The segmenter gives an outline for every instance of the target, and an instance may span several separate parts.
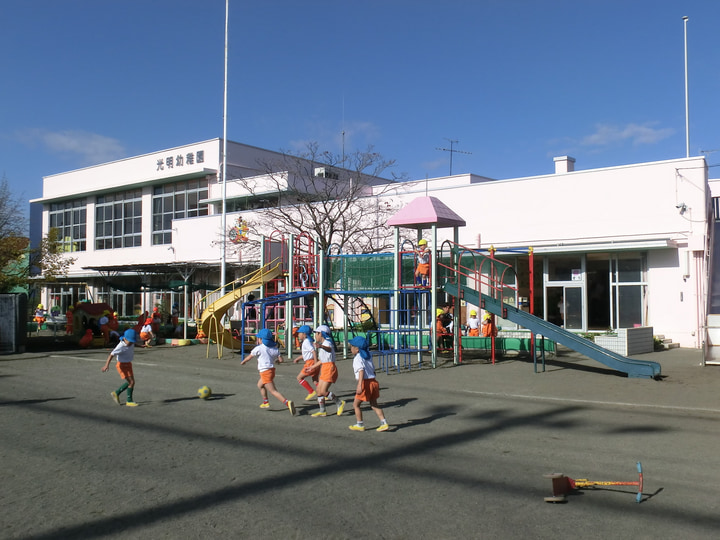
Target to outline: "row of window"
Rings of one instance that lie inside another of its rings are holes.
[[[140,189],[97,196],[95,203],[95,249],[99,250],[142,246],[142,194]],[[199,202],[208,198],[208,179],[197,179],[158,186],[153,189],[152,204],[152,245],[172,244],[172,220],[208,215],[208,205]],[[68,252],[87,251],[87,198],[51,204],[49,211],[49,227],[59,229],[63,249]]]

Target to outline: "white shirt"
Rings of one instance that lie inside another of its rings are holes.
[[[302,356],[305,361],[310,360],[314,360],[315,356],[315,349],[313,344],[310,340],[306,338],[302,343],[301,350]]]
[[[127,363],[132,362],[134,355],[134,346],[126,344],[122,339],[116,346],[111,353],[112,356],[116,357],[116,360],[120,363]]]
[[[335,362],[335,351],[334,346],[332,341],[328,339],[324,339],[322,346],[318,348],[318,359],[323,363],[331,362]],[[331,348],[331,352],[326,351],[323,347]]]
[[[475,317],[472,317],[467,320],[468,327],[471,329],[478,329],[479,327],[479,319]]]
[[[353,368],[355,375],[356,380],[359,380],[359,372],[362,371],[364,372],[364,379],[375,379],[375,371],[372,359],[365,360],[359,353],[354,356],[353,362]]]
[[[270,348],[263,344],[260,344],[253,348],[250,354],[258,358],[258,371],[261,372],[274,368],[274,362],[279,357],[280,353],[278,348]]]

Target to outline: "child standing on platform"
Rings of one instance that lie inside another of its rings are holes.
[[[268,391],[286,406],[294,417],[295,409],[293,402],[284,398],[284,397],[276,388],[274,384],[275,370],[274,362],[282,363],[282,358],[279,352],[278,346],[271,331],[263,327],[257,334],[258,344],[239,364],[244,364],[254,357],[257,357],[260,378],[257,384],[264,402],[259,407],[265,409],[270,407],[268,400]]]
[[[315,341],[314,345],[317,350],[317,362],[313,365],[313,369],[320,368],[319,380],[316,391],[317,398],[320,409],[318,412],[312,414],[313,417],[323,417],[327,416],[326,407],[326,398],[336,403],[338,416],[342,415],[346,401],[339,400],[329,389],[330,385],[337,381],[338,373],[335,363],[335,349],[330,329],[325,325],[321,325],[314,329],[315,335]]]
[[[137,340],[137,333],[132,329],[127,329],[123,335],[123,337],[118,344],[110,353],[101,372],[107,372],[111,361],[114,356],[117,360],[116,368],[121,377],[125,382],[115,391],[111,392],[112,399],[120,406],[119,396],[127,389],[127,400],[125,405],[131,407],[136,407],[137,403],[133,399],[133,394],[135,381],[132,364],[134,356],[134,345]]]
[[[316,398],[316,390],[307,382],[306,378],[310,377],[317,388],[319,373],[319,368],[313,368],[317,361],[317,357],[314,345],[314,340],[312,336],[312,328],[308,325],[303,325],[297,329],[298,338],[302,340],[301,349],[301,355],[294,360],[294,363],[298,363],[301,359],[305,362],[303,368],[297,376],[298,383],[309,392],[305,399],[311,400]]]
[[[376,379],[374,366],[366,337],[357,336],[349,341],[351,348],[351,352],[355,355],[353,361],[353,369],[357,382],[356,394],[353,405],[357,421],[356,424],[349,426],[349,429],[355,431],[365,431],[361,407],[362,402],[369,402],[372,409],[376,414],[381,423],[376,431],[387,431],[389,427],[382,410],[377,403],[379,396],[379,385]]]
[[[430,257],[431,253],[427,246],[427,242],[425,239],[421,239],[418,243],[418,248],[415,253],[416,257],[415,284],[426,287],[429,285]]]

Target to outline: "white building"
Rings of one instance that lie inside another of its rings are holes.
[[[644,325],[686,347],[703,347],[709,302],[714,204],[704,157],[688,158],[576,172],[572,157],[555,159],[556,173],[534,177],[496,180],[469,174],[398,184],[380,197],[398,207],[426,193],[441,200],[468,223],[460,232],[460,244],[472,248],[496,248],[498,257],[515,265],[520,297],[528,296],[528,247],[533,249],[535,261],[536,313],[553,322],[564,312],[564,327],[579,331],[598,331]],[[252,178],[260,187],[270,166],[281,171],[283,154],[228,142],[228,179],[226,186],[218,181],[222,160],[222,140],[214,139],[44,178],[43,197],[30,202],[42,208],[42,233],[52,227],[60,227],[70,256],[77,258],[66,280],[44,291],[40,301],[64,306],[88,296],[114,305],[121,315],[132,315],[136,310],[176,301],[180,294],[168,290],[185,279],[210,288],[218,286],[222,235],[220,202],[226,189],[227,228],[240,216],[252,220],[252,213],[273,199],[270,185],[265,198],[259,189],[251,197],[234,178]],[[243,275],[252,262],[237,248],[229,257],[227,281]]]

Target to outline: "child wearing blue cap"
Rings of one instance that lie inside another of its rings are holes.
[[[304,360],[304,367],[297,376],[298,383],[309,392],[305,399],[311,400],[316,398],[316,390],[307,382],[306,378],[310,377],[317,388],[320,368],[318,367],[314,368],[317,361],[317,357],[312,334],[312,328],[308,325],[302,325],[297,330],[298,339],[302,339],[301,350],[301,355],[294,359],[294,363],[298,363],[300,360]]]
[[[294,417],[295,409],[293,402],[284,398],[284,397],[276,388],[274,384],[275,370],[274,362],[282,363],[282,358],[277,344],[272,333],[269,329],[263,328],[257,334],[258,345],[242,360],[240,364],[244,364],[254,357],[257,357],[260,378],[257,384],[264,402],[259,407],[265,409],[270,407],[268,400],[268,391],[286,406]]]
[[[374,366],[367,339],[361,336],[357,336],[349,341],[351,348],[351,352],[355,355],[353,361],[353,369],[357,382],[356,394],[353,405],[355,412],[357,421],[355,425],[349,426],[349,429],[355,431],[365,431],[363,420],[362,411],[360,407],[363,402],[369,402],[372,409],[376,414],[381,422],[381,424],[376,431],[387,431],[389,427],[382,410],[377,403],[379,396],[379,385],[376,379]]]
[[[125,382],[115,391],[111,392],[112,399],[120,406],[119,396],[127,389],[127,400],[125,405],[131,407],[136,407],[137,403],[133,399],[133,393],[135,381],[132,364],[134,356],[134,345],[137,341],[137,333],[132,329],[128,329],[124,333],[122,338],[114,349],[110,353],[105,364],[102,368],[102,372],[107,372],[111,361],[114,356],[117,360],[116,368],[121,377]]]

